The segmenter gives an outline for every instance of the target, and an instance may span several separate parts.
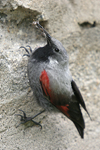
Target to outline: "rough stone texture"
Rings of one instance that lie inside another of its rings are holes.
[[[100,15],[100,0],[90,0],[92,1],[76,0],[34,0],[1,0],[0,3],[0,149],[5,150],[28,150],[26,149],[33,150],[75,150],[89,150],[100,149],[100,81]],[[48,31],[51,35],[61,41],[68,52],[70,60],[70,67],[73,77],[77,83],[84,97],[86,104],[91,116],[92,122],[89,118],[85,112],[83,111],[86,124],[85,135],[84,140],[80,139],[80,138],[72,122],[66,118],[63,114],[59,113],[53,114],[45,113],[37,117],[35,121],[40,121],[43,127],[42,131],[38,126],[28,127],[33,124],[20,125],[19,128],[15,128],[20,122],[18,117],[14,114],[19,113],[18,108],[26,111],[27,115],[32,116],[39,112],[39,111],[43,109],[39,107],[32,96],[32,93],[29,87],[27,75],[27,57],[22,57],[25,52],[23,49],[19,49],[20,46],[30,45],[33,49],[46,43],[41,33],[35,28],[31,24],[33,19],[38,18],[38,14],[42,16],[40,22]],[[94,27],[90,27],[95,20],[97,25]]]

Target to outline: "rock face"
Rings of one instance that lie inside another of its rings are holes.
[[[26,0],[1,0],[0,3],[0,149],[4,150],[18,150],[16,149],[25,150],[43,150],[76,150],[90,150],[99,149],[100,147],[100,88],[100,20],[100,1],[98,0],[85,1],[81,0],[62,0],[57,1],[49,0],[32,0],[34,1]],[[66,118],[62,113],[53,114],[46,113],[42,114],[36,118],[36,121],[40,121],[43,127],[42,131],[38,126],[30,127],[33,124],[20,125],[19,128],[15,128],[20,122],[18,117],[14,114],[19,113],[18,109],[24,110],[29,116],[33,116],[38,113],[41,109],[37,104],[34,99],[31,91],[29,87],[27,75],[27,57],[22,57],[25,52],[23,49],[18,49],[22,46],[30,45],[34,51],[37,46],[41,46],[45,44],[45,40],[42,35],[37,29],[32,26],[32,21],[40,16],[40,24],[44,26],[47,31],[54,37],[61,41],[68,52],[69,55],[70,67],[73,77],[77,83],[82,93],[88,109],[91,115],[92,121],[89,118],[85,112],[83,112],[86,124],[85,135],[84,141],[80,138],[72,122]]]

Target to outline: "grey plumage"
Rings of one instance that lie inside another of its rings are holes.
[[[44,47],[40,47],[34,51],[32,53],[32,49],[30,55],[28,52],[28,58],[29,56],[27,71],[28,69],[28,76],[30,85],[33,91],[33,93],[38,103],[46,110],[54,110],[54,107],[58,109],[71,120],[72,120],[76,127],[79,133],[82,138],[84,137],[84,131],[85,125],[83,117],[81,112],[80,105],[85,109],[88,114],[89,114],[87,110],[82,96],[76,84],[73,80],[69,69],[69,60],[67,52],[63,46],[61,42],[51,37],[47,32],[39,23],[35,22],[34,23],[41,31],[45,33],[47,41],[47,43]]]

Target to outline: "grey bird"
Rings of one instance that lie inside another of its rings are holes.
[[[44,110],[33,117],[28,118],[23,110],[24,116],[20,115],[21,117],[21,124],[31,120],[36,124],[40,125],[42,127],[38,122],[33,121],[34,118],[45,111],[45,110],[49,111],[53,111],[56,109],[60,111],[68,118],[73,122],[79,133],[82,139],[83,137],[84,139],[84,134],[85,124],[82,113],[80,108],[80,104],[88,114],[89,116],[85,103],[81,94],[74,80],[73,79],[69,69],[69,60],[67,52],[60,41],[50,36],[46,30],[37,22],[32,22],[45,34],[47,41],[47,43],[44,47],[40,47],[32,51],[31,47],[29,46],[30,51],[26,48],[22,46],[21,48],[24,48],[28,54],[24,54],[29,57],[28,61],[28,65],[27,68],[29,81],[33,94],[37,101],[39,105],[43,107],[45,109]]]

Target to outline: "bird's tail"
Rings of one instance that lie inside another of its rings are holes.
[[[73,122],[77,129],[82,139],[83,137],[84,139],[84,128],[83,128],[77,123],[73,121]]]

